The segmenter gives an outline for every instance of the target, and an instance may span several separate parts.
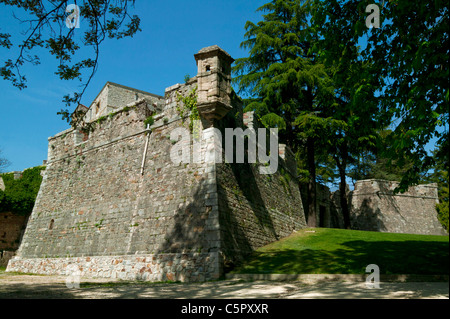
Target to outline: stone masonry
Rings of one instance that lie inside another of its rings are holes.
[[[398,182],[371,179],[371,180],[356,181],[355,187],[350,196],[351,210],[351,226],[354,229],[400,233],[405,233],[435,235],[446,235],[446,232],[438,220],[435,206],[438,202],[437,184],[418,185],[409,188],[408,192],[402,193],[394,194],[394,189],[398,186]]]
[[[6,267],[8,262],[14,255],[19,246],[20,240],[26,226],[28,217],[7,212],[0,212],[0,267]]]
[[[212,152],[223,151],[217,132],[228,128],[258,126],[251,113],[242,114],[242,103],[230,87],[232,58],[221,48],[214,46],[200,50],[195,56],[198,68],[198,75],[185,83],[166,88],[164,97],[108,82],[89,108],[79,107],[85,115],[76,117],[76,126],[49,138],[47,167],[36,202],[16,257],[9,262],[7,270],[31,273],[70,275],[69,268],[77,267],[83,277],[99,277],[117,279],[157,281],[198,281],[213,280],[222,276],[225,267],[238,261],[256,248],[288,235],[306,225],[299,188],[291,169],[293,160],[287,147],[280,146],[279,170],[273,175],[260,175],[258,163],[235,164],[226,162],[194,161],[175,163],[171,160],[171,152],[176,145],[184,153],[193,148],[193,139],[185,143],[170,135],[177,129],[184,128],[188,131],[191,118],[189,112],[179,112],[183,105],[178,96],[187,96],[196,88],[203,141],[190,155],[204,156]],[[149,130],[144,123],[151,115],[155,121]]]
[[[2,212],[0,215],[0,250],[8,250],[15,251],[19,246],[21,236],[26,226],[27,216],[25,216],[9,213],[11,212]]]

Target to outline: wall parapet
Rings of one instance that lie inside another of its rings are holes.
[[[420,234],[437,235],[445,235],[446,233],[437,217],[436,205],[438,202],[438,192],[436,183],[423,185],[411,186],[405,193],[394,193],[394,191],[399,184],[399,182],[374,179],[369,180],[363,180],[356,182],[354,190],[350,193],[351,215],[351,227],[355,229],[388,232]]]
[[[394,190],[398,187],[400,183],[395,181],[391,181],[376,179],[369,179],[367,180],[360,180],[355,183],[354,191],[352,192],[353,196],[381,195],[407,197],[417,198],[432,199],[438,200],[438,187],[437,183],[423,184],[412,186],[405,192],[394,193]]]

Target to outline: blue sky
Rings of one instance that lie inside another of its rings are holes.
[[[255,22],[261,21],[261,15],[255,11],[268,0],[229,0],[225,1],[213,0],[180,1],[138,0],[132,13],[137,14],[141,19],[141,31],[134,38],[118,40],[107,40],[102,44],[98,69],[81,102],[88,107],[107,81],[114,82],[164,96],[165,88],[177,83],[183,83],[185,75],[195,76],[197,72],[194,54],[204,47],[217,44],[235,58],[246,56],[246,52],[240,48],[240,43],[244,40],[245,24],[248,20]],[[44,51],[38,51],[42,65],[24,67],[23,72],[28,78],[27,88],[21,91],[12,86],[10,82],[0,79],[0,147],[3,156],[13,164],[6,171],[19,171],[42,164],[47,157],[48,138],[70,127],[57,113],[64,106],[61,100],[64,95],[77,90],[78,81],[62,81],[54,74],[57,66],[55,58]],[[19,30],[26,30],[27,25],[22,25],[12,17],[12,12],[18,15],[22,11],[0,4],[0,32],[20,35]],[[17,58],[17,50],[0,48],[0,61]],[[83,21],[81,21],[80,37],[83,30]]]

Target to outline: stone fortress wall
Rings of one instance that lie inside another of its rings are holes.
[[[352,229],[400,233],[422,234],[433,235],[445,235],[446,232],[437,217],[437,213],[435,207],[438,202],[438,196],[437,183],[413,186],[409,188],[407,192],[394,194],[394,189],[398,186],[398,182],[394,182],[382,180],[371,179],[367,180],[356,181],[355,188],[350,194],[351,214],[351,223]]]
[[[438,196],[437,184],[423,184],[409,187],[408,191],[401,193],[394,193],[395,188],[399,185],[399,182],[374,179],[356,181],[352,191],[347,187],[346,194],[350,211],[350,228],[357,230],[432,235],[448,235],[438,219],[436,205],[439,201]],[[317,191],[317,223],[318,227],[339,228],[344,228],[343,216],[340,205],[339,191],[331,192],[329,188],[319,184]],[[301,190],[305,190],[305,185],[301,185]]]
[[[6,267],[9,261],[14,255],[16,250],[18,249],[21,237],[25,229],[27,222],[27,216],[23,216],[11,213],[12,212],[0,212],[0,267]],[[1,175],[0,178],[1,181]]]
[[[238,127],[245,129],[241,102],[230,88],[232,58],[216,45],[201,50],[196,56],[199,74],[184,84],[178,84],[167,89],[164,97],[137,91],[108,82],[77,126],[49,138],[48,163],[37,199],[16,257],[9,262],[7,270],[43,274],[68,274],[68,266],[77,266],[82,276],[134,280],[163,281],[167,280],[200,281],[218,279],[223,273],[224,267],[239,260],[254,249],[277,239],[284,237],[305,226],[303,209],[299,189],[294,179],[289,177],[286,155],[284,151],[279,161],[282,169],[270,176],[258,174],[258,164],[241,164],[194,162],[174,164],[169,154],[176,143],[170,135],[177,128],[189,126],[189,113],[182,119],[177,109],[180,105],[178,94],[187,95],[197,86],[203,133],[206,137],[199,151],[203,155],[221,145],[213,133],[215,128]],[[150,115],[156,120],[148,131],[144,122]],[[192,147],[192,141],[183,146],[183,151]]]

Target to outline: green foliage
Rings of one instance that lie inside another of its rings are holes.
[[[96,228],[101,229],[103,227],[103,223],[104,219],[101,219],[99,222],[94,225]]]
[[[256,116],[261,119],[264,125],[278,128],[280,141],[290,146],[295,154],[302,148],[307,148],[307,157],[306,168],[308,172],[307,176],[312,190],[308,195],[308,200],[305,204],[309,223],[314,227],[314,218],[315,214],[316,166],[315,157],[321,148],[323,122],[327,122],[328,116],[323,116],[323,111],[333,94],[333,87],[328,73],[325,66],[320,59],[320,54],[312,50],[318,40],[313,35],[314,31],[310,23],[311,13],[311,2],[299,0],[274,0],[264,5],[257,10],[263,14],[263,20],[256,24],[248,21],[245,26],[245,39],[241,44],[241,48],[248,50],[249,56],[236,60],[233,70],[236,76],[234,80],[239,86],[239,93],[246,93],[250,98],[246,103],[245,112],[254,111]]]
[[[440,143],[448,140],[449,102],[449,88],[448,84],[449,72],[448,56],[450,21],[447,1],[441,0],[424,2],[419,0],[403,1],[385,1],[381,10],[381,27],[377,29],[368,29],[362,16],[368,16],[364,12],[370,1],[350,0],[339,0],[335,1],[315,1],[316,7],[314,17],[316,25],[320,27],[320,36],[329,43],[325,51],[325,58],[333,54],[335,48],[357,43],[367,43],[362,52],[361,60],[372,63],[372,73],[379,79],[379,83],[373,83],[373,88],[378,91],[380,104],[379,120],[390,126],[393,132],[388,138],[388,142],[391,146],[383,156],[400,165],[410,160],[412,164],[402,176],[400,190],[404,190],[410,185],[419,183],[423,173],[433,166],[433,159],[424,147],[434,138],[438,138]],[[348,77],[347,72],[341,72],[341,77]]]
[[[247,22],[245,40],[240,46],[249,50],[249,57],[238,59],[233,70],[237,75],[234,81],[239,84],[240,92],[245,92],[251,96],[244,111],[254,110],[265,126],[279,127],[280,131],[280,140],[290,146],[296,154],[304,149],[307,160],[299,167],[299,171],[310,184],[308,198],[308,216],[314,216],[315,185],[319,167],[328,180],[338,176],[343,188],[348,166],[363,150],[374,147],[376,139],[376,129],[381,122],[378,118],[378,100],[375,94],[379,79],[373,74],[374,66],[372,62],[363,60],[356,41],[352,39],[353,34],[336,28],[322,20],[324,14],[321,6],[325,6],[319,1],[287,0],[273,0],[257,10],[265,13],[262,20],[257,23]],[[342,203],[344,217],[348,215],[347,206]],[[320,12],[322,16],[317,16],[316,10]],[[314,226],[313,218],[310,225]],[[322,165],[321,160],[327,161]]]
[[[441,143],[437,149],[433,153],[433,157],[436,164],[433,168],[433,171],[428,178],[427,182],[433,182],[438,184],[438,193],[439,203],[435,206],[438,214],[438,218],[441,223],[446,230],[449,231],[449,175],[448,166],[449,168],[448,158],[449,154],[446,151],[448,150],[448,139],[447,142]]]
[[[183,105],[181,107],[178,103],[176,108],[179,115],[183,119],[187,112],[189,112],[190,121],[189,126],[191,132],[194,132],[194,137],[198,135],[198,128],[195,128],[194,125],[196,121],[200,121],[200,114],[197,107],[197,91],[198,87],[197,86],[186,96],[179,94],[177,96],[178,102],[182,102]]]
[[[440,176],[442,179],[442,183],[439,184],[438,190],[439,204],[436,205],[436,209],[438,214],[438,218],[441,223],[448,233],[449,231],[449,185],[448,180],[449,182],[449,176],[448,172],[440,171]]]
[[[405,157],[403,161],[393,160],[387,157],[386,154],[390,151],[391,145],[389,145],[389,136],[393,132],[390,130],[383,130],[377,134],[377,143],[376,147],[370,150],[366,150],[359,155],[352,163],[351,169],[347,175],[355,181],[365,179],[380,179],[392,181],[400,181],[402,178],[413,165],[412,160]]]
[[[241,47],[249,50],[249,57],[237,59],[233,71],[236,75],[234,82],[239,85],[239,93],[247,93],[250,97],[244,111],[254,111],[266,127],[279,127],[280,140],[290,145],[294,152],[303,146],[298,136],[304,129],[294,123],[302,113],[320,112],[322,106],[320,102],[328,97],[332,92],[331,84],[324,66],[318,59],[318,55],[310,50],[316,41],[311,35],[312,31],[308,21],[310,17],[311,7],[309,2],[299,0],[289,1],[271,1],[257,10],[263,13],[263,20],[256,24],[250,21],[246,23],[246,29],[245,40],[241,43]]]
[[[2,174],[5,185],[5,191],[0,191],[0,212],[11,212],[20,215],[26,215],[31,213],[42,181],[41,171],[46,168],[43,166],[32,168],[24,171],[21,179],[14,180],[14,173]]]
[[[260,119],[261,123],[267,128],[277,128],[282,131],[287,129],[286,128],[286,124],[283,118],[280,116],[274,113],[264,114]]]
[[[366,266],[372,263],[379,265],[381,274],[414,274],[449,275],[449,240],[447,236],[441,236],[402,234],[319,228],[315,228],[313,232],[308,233],[311,229],[301,230],[286,238],[258,249],[237,268],[232,273],[312,274],[316,273],[335,274],[364,274]]]
[[[109,118],[112,118],[112,116],[102,116],[98,118],[96,122],[98,123],[96,124],[100,124],[105,121]]]
[[[435,166],[433,175],[434,181],[438,183],[438,190],[439,204],[435,205],[438,213],[438,218],[445,229],[449,233],[449,182],[448,159],[448,152],[442,158],[442,151],[446,146],[441,144],[441,148],[437,150],[434,155],[438,164]]]
[[[67,29],[66,24],[66,19],[69,15],[65,11],[69,1],[39,1],[26,0],[22,1],[0,1],[7,11],[17,13],[21,16],[27,16],[27,25],[23,30],[19,24],[12,28],[20,28],[14,34],[0,33],[0,46],[6,49],[11,49],[11,59],[4,53],[5,58],[1,61],[4,66],[0,66],[0,75],[20,89],[26,88],[27,82],[26,76],[21,73],[27,68],[25,64],[37,65],[42,61],[38,55],[44,49],[54,56],[57,61],[57,69],[55,73],[63,80],[72,80],[76,79],[83,83],[80,92],[75,92],[73,96],[67,95],[63,97],[67,107],[79,104],[84,93],[98,67],[98,61],[101,44],[106,39],[120,39],[133,36],[140,31],[140,17],[130,14],[135,1],[131,0],[119,1],[78,1],[80,19],[82,24],[82,29]],[[70,122],[70,113],[67,108],[57,113]],[[91,49],[87,56],[81,56],[87,52],[85,49]],[[17,19],[18,24],[23,21]],[[81,34],[78,30],[83,30]]]
[[[355,176],[366,176],[401,181],[398,191],[405,191],[408,186],[422,182],[425,172],[433,166],[433,159],[424,148],[432,138],[438,138],[440,145],[446,145],[440,155],[446,159],[448,173],[448,130],[449,110],[448,63],[449,31],[448,3],[442,0],[427,2],[413,0],[408,2],[392,1],[383,3],[381,29],[370,29],[365,26],[366,8],[370,1],[350,0],[320,1],[274,0],[257,9],[263,13],[263,20],[257,23],[247,22],[245,40],[240,46],[249,51],[249,57],[238,59],[233,70],[236,74],[235,82],[239,84],[240,91],[249,95],[245,111],[254,110],[266,126],[280,127],[280,139],[291,146],[296,154],[306,147],[308,162],[298,168],[305,178],[316,179],[316,170],[325,169],[322,175],[334,179],[332,171],[337,170],[342,183],[349,171]],[[383,144],[379,144],[379,132],[388,127],[393,132],[382,138]],[[335,161],[335,169],[331,166],[330,161]]]
[[[145,127],[147,128],[148,126],[152,126],[154,124],[154,120],[153,116],[149,116],[144,122]]]

